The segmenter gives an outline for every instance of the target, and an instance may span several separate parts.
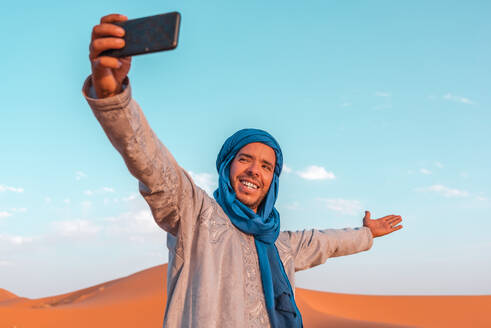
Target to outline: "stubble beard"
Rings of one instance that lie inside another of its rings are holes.
[[[247,197],[243,197],[243,196],[236,192],[236,198],[243,204],[252,210],[256,212],[257,212],[260,206],[267,194],[261,196],[254,200],[248,200]]]

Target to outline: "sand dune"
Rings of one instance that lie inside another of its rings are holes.
[[[0,327],[10,328],[107,327],[161,327],[165,303],[165,273],[168,265],[160,265],[134,274],[127,277],[107,282],[88,288],[65,294],[37,299],[23,298],[0,288]],[[306,328],[329,327],[350,328],[373,327],[491,327],[491,296],[372,296],[339,294],[300,289],[296,291],[297,302],[304,318],[304,324]]]
[[[14,294],[4,289],[0,288],[0,302],[5,301],[11,299],[17,298],[17,295]]]

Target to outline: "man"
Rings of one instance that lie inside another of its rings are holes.
[[[302,327],[302,320],[294,298],[294,272],[322,264],[330,257],[352,254],[370,249],[374,237],[385,235],[401,228],[399,216],[391,215],[372,221],[368,210],[363,220],[364,227],[353,229],[338,229],[279,232],[279,213],[274,207],[278,191],[282,162],[282,152],[276,140],[264,130],[242,129],[226,140],[217,157],[219,185],[212,198],[194,184],[188,173],[181,168],[150,128],[139,106],[131,97],[131,90],[127,76],[132,58],[117,59],[98,55],[104,50],[124,47],[124,30],[113,23],[127,20],[125,16],[113,14],[102,18],[101,23],[93,28],[90,55],[92,74],[85,82],[83,92],[94,113],[113,145],[123,157],[129,170],[139,181],[140,192],[147,202],[158,225],[168,232],[167,244],[169,251],[167,302],[164,320],[164,327]]]

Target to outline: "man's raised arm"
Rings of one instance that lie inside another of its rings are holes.
[[[202,193],[196,189],[190,177],[176,162],[170,153],[153,132],[139,106],[131,97],[131,89],[127,76],[130,66],[131,58],[118,59],[99,55],[104,50],[124,47],[124,42],[122,38],[125,30],[111,23],[128,20],[124,15],[112,14],[102,18],[101,23],[93,28],[90,50],[90,58],[92,66],[92,74],[84,83],[83,92],[96,117],[113,145],[122,156],[131,174],[139,180],[140,192],[150,206],[156,222],[165,230],[175,235],[177,231],[182,209],[194,211],[198,206],[197,198],[201,197]]]

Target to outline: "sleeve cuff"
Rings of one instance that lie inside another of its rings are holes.
[[[366,250],[370,250],[373,245],[373,241],[374,239],[370,229],[368,227],[364,227],[363,225],[362,230],[363,228],[366,232],[366,233],[368,240],[368,245]]]
[[[131,99],[131,87],[127,76],[123,82],[123,91],[116,95],[109,97],[101,99],[94,98],[94,92],[90,92],[93,89],[92,84],[92,79],[90,75],[85,81],[83,86],[82,93],[90,106],[94,110],[101,111],[105,111],[121,109],[127,107]]]

